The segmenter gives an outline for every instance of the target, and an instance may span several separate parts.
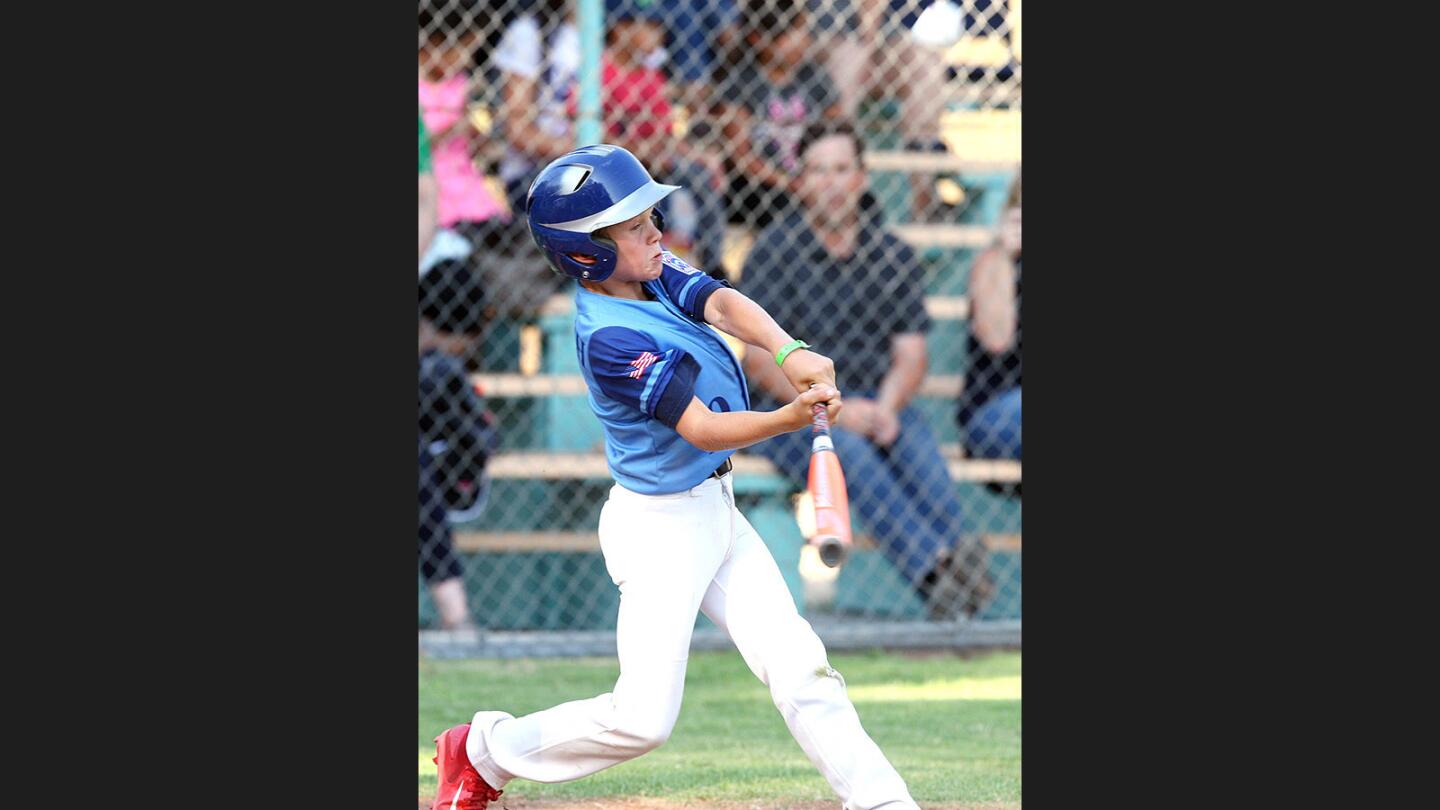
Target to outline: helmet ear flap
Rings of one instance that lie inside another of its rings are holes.
[[[602,234],[602,229],[590,233],[590,240],[595,243],[614,251],[619,249],[614,240]]]

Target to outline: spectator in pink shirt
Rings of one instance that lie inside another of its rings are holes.
[[[487,319],[500,314],[533,317],[548,296],[557,291],[562,280],[547,271],[529,235],[522,212],[512,211],[498,182],[489,181],[475,159],[485,151],[487,137],[472,125],[469,112],[473,100],[487,98],[483,72],[476,67],[477,51],[484,45],[482,32],[487,22],[485,7],[474,0],[433,0],[419,11],[420,30],[424,39],[419,49],[419,99],[422,119],[432,142],[432,170],[438,190],[437,223],[440,229],[432,243],[433,250],[446,230],[464,239],[471,246],[469,265],[486,289],[496,291],[487,303]],[[489,260],[481,264],[475,258],[484,255]]]
[[[425,46],[419,50],[419,100],[425,125],[431,136],[433,170],[438,186],[438,225],[451,229],[461,222],[479,223],[498,218],[508,222],[510,215],[487,187],[484,176],[475,167],[474,156],[479,150],[481,138],[468,119],[469,98],[476,94],[471,72],[474,52],[480,38],[477,29],[461,25],[453,29],[436,19]]]

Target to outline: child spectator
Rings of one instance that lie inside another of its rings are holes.
[[[426,43],[419,49],[419,74],[418,88],[422,122],[430,134],[432,170],[438,189],[437,222],[439,227],[457,229],[461,223],[479,224],[493,219],[508,220],[510,216],[486,185],[484,176],[475,166],[474,158],[480,147],[481,139],[469,119],[469,101],[479,91],[471,73],[474,52],[480,39],[478,31],[454,8],[442,15],[422,11],[421,27],[428,32]]]
[[[730,158],[728,212],[730,221],[762,229],[791,205],[789,195],[797,190],[797,146],[804,126],[822,118],[835,118],[841,116],[841,98],[824,66],[810,58],[811,39],[804,5],[775,3],[770,0],[746,0],[741,10],[741,30],[751,52],[717,89],[722,124]]]
[[[899,131],[905,151],[944,152],[948,149],[940,138],[940,122],[948,101],[955,97],[954,85],[947,82],[946,48],[966,30],[978,33],[983,22],[948,0],[807,0],[826,65],[841,92],[845,116],[856,115],[861,99],[891,97],[899,103]],[[914,222],[944,221],[953,210],[937,189],[934,173],[911,172],[909,179],[913,191],[911,216]],[[972,0],[966,4],[975,13],[989,5],[988,0]]]
[[[605,141],[625,147],[640,159],[654,176],[681,188],[656,206],[665,222],[663,242],[668,250],[692,264],[713,271],[720,267],[724,223],[723,176],[719,158],[706,155],[673,135],[672,108],[666,79],[657,64],[665,55],[666,22],[659,2],[639,0],[607,0],[607,24],[606,47],[602,55],[602,107],[605,126]],[[576,114],[577,98],[572,92],[568,109],[572,116]]]
[[[476,49],[485,47],[481,31],[488,19],[474,0],[432,0],[432,6],[421,10],[421,28],[427,38],[420,52],[422,121],[432,134],[433,169],[439,188],[439,234],[454,233],[464,238],[471,247],[470,269],[492,294],[489,314],[533,320],[547,297],[559,289],[559,281],[542,265],[522,216],[513,216],[499,188],[492,192],[489,178],[475,166],[484,141],[470,121],[469,107],[472,100],[488,98],[490,94],[476,62]],[[519,17],[510,29],[512,51],[517,29],[530,17]],[[483,255],[488,261],[481,263],[474,258]]]
[[[512,210],[522,214],[531,179],[551,160],[570,151],[576,145],[572,118],[566,113],[566,99],[572,91],[580,61],[580,38],[569,4],[564,0],[539,0],[507,26],[490,61],[501,77],[500,108],[496,121],[505,140],[505,152],[498,171]]]

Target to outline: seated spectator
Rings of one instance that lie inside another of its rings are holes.
[[[990,459],[1021,459],[1021,390],[1022,381],[1021,342],[1021,179],[1018,171],[1007,198],[994,244],[977,257],[970,273],[969,290],[971,313],[968,323],[967,348],[968,365],[957,416],[968,455]]]
[[[461,223],[479,224],[493,219],[510,220],[509,214],[487,187],[484,176],[475,166],[474,158],[479,150],[481,138],[470,121],[468,110],[471,97],[477,94],[476,84],[471,75],[473,55],[480,38],[478,31],[454,9],[442,18],[426,20],[422,12],[422,28],[429,31],[426,42],[419,50],[419,94],[422,122],[430,134],[433,171],[438,188],[437,220],[440,227],[455,229]]]
[[[740,288],[789,331],[834,359],[845,408],[832,436],[846,473],[850,500],[885,556],[926,602],[933,618],[951,618],[961,611],[973,614],[988,596],[990,586],[978,541],[965,535],[956,489],[924,414],[911,403],[926,373],[929,319],[924,304],[924,272],[912,249],[885,229],[874,206],[864,206],[866,180],[862,143],[850,123],[820,121],[807,127],[800,142],[800,208],[762,232],[746,262]],[[759,444],[756,448],[799,483],[807,479],[810,451],[808,431],[796,431]],[[761,399],[783,400],[794,392],[768,355],[747,351],[744,366]]]
[[[419,284],[419,566],[445,630],[472,628],[463,580],[464,568],[453,546],[451,524],[475,520],[486,506],[489,485],[485,465],[499,444],[493,418],[470,383],[463,358],[469,354],[481,331],[483,296],[478,281],[463,261],[469,246],[452,236],[453,242],[437,237],[437,247],[426,257],[435,259],[422,268]]]
[[[721,193],[724,178],[719,157],[706,154],[673,134],[672,109],[664,74],[652,63],[664,56],[665,12],[655,0],[607,0],[606,48],[602,55],[602,107],[605,124],[605,141],[625,147],[637,156],[654,176],[682,188],[657,205],[666,225],[662,239],[667,249],[693,265],[714,270],[720,266],[725,217]],[[576,94],[572,93],[568,109],[573,117],[577,106]]]
[[[899,128],[906,151],[939,152],[948,151],[940,136],[941,117],[954,94],[946,83],[945,49],[963,33],[962,22],[974,19],[946,0],[806,0],[814,21],[814,32],[829,71],[840,89],[844,115],[855,116],[862,99],[891,97],[899,101]],[[935,187],[936,178],[932,173],[915,172],[910,175],[913,221],[939,220],[949,208]]]
[[[517,217],[492,190],[489,179],[475,165],[485,140],[470,122],[469,102],[485,96],[481,72],[474,66],[476,51],[483,41],[477,27],[486,23],[474,0],[432,0],[432,6],[421,10],[421,30],[428,34],[420,53],[421,76],[419,88],[424,123],[434,136],[433,161],[439,196],[437,221],[441,229],[463,236],[471,245],[473,256],[485,255],[489,260],[481,263],[472,258],[470,268],[486,289],[495,290],[488,315],[506,315],[524,320],[536,317],[546,298],[558,291],[561,281],[545,268],[522,217]],[[460,6],[470,7],[470,14],[461,14]]]
[[[576,147],[574,125],[564,106],[576,79],[580,58],[580,40],[570,3],[565,0],[539,0],[509,24],[490,60],[501,76],[501,100],[496,122],[505,140],[505,150],[498,170],[512,211],[522,215],[531,181],[546,164]]]
[[[724,80],[716,90],[730,172],[727,202],[729,220],[762,229],[792,206],[790,196],[796,189],[797,145],[805,125],[822,118],[834,118],[841,114],[840,96],[825,68],[810,57],[811,39],[804,5],[781,4],[765,0],[747,0],[742,4],[740,29],[751,52]]]
[[[716,175],[720,191],[725,189],[725,174],[721,146],[720,111],[717,107],[716,86],[727,85],[725,77],[732,74],[743,43],[739,28],[739,10],[736,0],[620,0],[606,3],[610,10],[607,26],[617,20],[617,9],[628,7],[660,21],[665,35],[657,48],[643,52],[639,59],[645,66],[663,71],[666,79],[669,101],[675,108],[676,134],[682,136],[685,144],[695,147],[689,157],[705,164]]]

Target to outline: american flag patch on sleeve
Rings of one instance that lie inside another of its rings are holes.
[[[647,368],[659,359],[658,356],[650,352],[646,351],[641,353],[636,359],[629,362],[630,366],[634,367],[634,371],[630,372],[627,377],[639,379]]]
[[[681,258],[667,250],[662,253],[664,263],[672,268],[688,275],[694,275],[701,272],[699,269],[691,265]]]

